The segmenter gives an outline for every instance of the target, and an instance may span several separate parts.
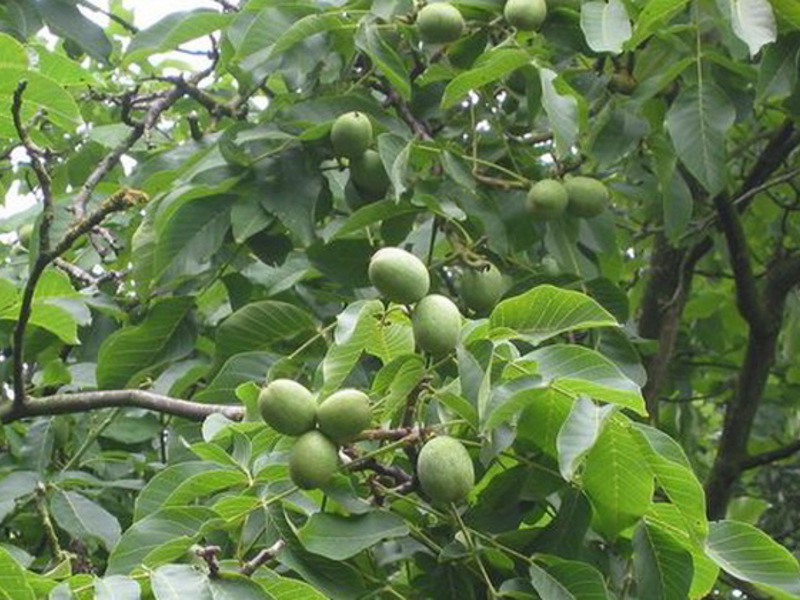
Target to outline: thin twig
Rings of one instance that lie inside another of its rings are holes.
[[[274,559],[285,545],[285,541],[283,539],[279,539],[271,546],[258,552],[254,558],[244,563],[239,569],[240,573],[246,576],[250,576],[261,566]]]

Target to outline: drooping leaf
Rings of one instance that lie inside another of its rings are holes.
[[[703,79],[699,85],[683,89],[671,106],[667,114],[666,126],[678,156],[681,161],[711,195],[716,194],[727,185],[727,173],[725,143],[725,135],[735,121],[735,109],[725,92],[713,82]]]
[[[557,81],[558,74],[550,69],[542,68],[539,72],[542,91],[542,105],[549,120],[555,139],[557,152],[561,157],[568,154],[577,140],[579,129],[578,103],[575,97],[560,90]]]
[[[800,568],[796,559],[791,553],[760,530],[748,524],[732,521],[718,521],[709,523],[709,533],[706,543],[706,554],[725,571],[745,581],[770,586],[792,595],[800,595]]]
[[[610,52],[616,54],[622,53],[623,45],[632,35],[631,25],[624,5],[621,0],[595,0],[581,4],[580,23],[589,47],[596,52]]]
[[[654,489],[653,476],[641,453],[630,429],[622,424],[611,422],[606,427],[586,457],[582,479],[583,488],[595,508],[594,523],[595,528],[610,538],[614,538],[622,531],[633,524],[645,514],[651,502]]]
[[[736,35],[748,45],[751,56],[756,55],[763,46],[776,40],[777,34],[777,26],[772,7],[768,0],[728,0],[731,12],[733,29]]]
[[[558,434],[557,441],[559,468],[563,478],[570,481],[573,477],[580,461],[596,442],[608,417],[612,414],[613,406],[607,406],[599,407],[590,400],[581,397],[577,399]]]
[[[670,534],[656,526],[642,522],[637,526],[633,538],[633,561],[638,594],[654,600],[683,600],[688,597],[693,575],[693,566],[691,554],[672,538]]]
[[[355,44],[368,55],[379,72],[385,77],[396,92],[404,99],[408,100],[411,96],[411,84],[409,80],[407,67],[392,45],[382,34],[376,23],[366,19],[361,21],[355,36]]]

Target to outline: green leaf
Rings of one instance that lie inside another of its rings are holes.
[[[800,595],[800,571],[797,560],[791,553],[760,530],[748,524],[732,521],[718,521],[709,523],[709,533],[706,543],[706,554],[728,573],[747,582],[770,586],[792,595]]]
[[[236,470],[221,469],[214,463],[191,461],[169,466],[152,478],[136,498],[134,520],[138,521],[166,506],[188,504],[202,496],[248,482],[246,474]]]
[[[793,0],[770,0],[771,4],[777,15],[796,29],[800,29],[800,6]]]
[[[35,596],[26,579],[25,571],[22,567],[5,548],[0,547],[0,593],[3,593],[8,600],[35,600]]]
[[[327,351],[322,363],[322,370],[324,383],[322,390],[323,395],[339,388],[357,363],[367,345],[379,326],[377,316],[383,312],[383,304],[378,300],[353,302],[337,316],[337,324],[334,334],[334,342]]]
[[[693,471],[679,444],[660,431],[642,424],[635,424],[636,438],[642,447],[643,454],[655,477],[656,485],[660,487],[677,509],[684,521],[684,530],[695,540],[702,540],[708,531],[705,496],[703,488]]]
[[[176,48],[182,44],[207,35],[225,26],[234,16],[207,9],[198,9],[193,11],[177,12],[168,15],[150,27],[137,33],[132,40],[123,59],[127,63],[136,62],[146,58],[153,54],[163,53]]]
[[[755,56],[763,46],[776,40],[777,36],[777,26],[772,8],[768,0],[728,0],[731,12],[733,30],[737,37],[747,44],[751,56]]]
[[[372,203],[360,208],[347,218],[347,219],[339,229],[335,231],[328,241],[341,238],[375,223],[380,223],[394,217],[421,212],[421,208],[405,203],[398,203],[392,200],[387,199]]]
[[[256,582],[249,578],[242,575],[231,573],[226,573],[218,578],[208,578],[208,586],[213,600],[273,600],[272,595]]]
[[[472,69],[456,76],[446,87],[440,105],[445,109],[450,108],[460,101],[468,92],[500,79],[519,68],[530,63],[531,59],[527,52],[519,49],[504,48],[485,53]]]
[[[310,154],[306,152],[300,147],[293,147],[284,151],[277,157],[265,163],[263,167],[258,169],[259,181],[263,188],[261,204],[268,213],[276,215],[284,225],[305,245],[311,244],[316,237],[315,222],[315,212],[318,198],[322,189],[322,180],[318,165]]]
[[[556,440],[558,455],[559,469],[563,478],[568,481],[572,480],[577,469],[579,462],[591,449],[597,440],[608,418],[613,412],[613,406],[598,407],[591,401],[581,397],[573,404],[572,409],[560,429]]]
[[[521,414],[517,427],[517,438],[532,444],[554,459],[558,459],[557,442],[557,436],[572,407],[574,401],[570,398],[546,387],[545,389],[534,390],[534,395]]]
[[[156,600],[185,600],[189,599],[206,600],[212,600],[211,592],[208,587],[208,576],[189,565],[164,565],[156,569],[152,574],[150,579],[152,590]]]
[[[591,298],[579,292],[561,289],[550,285],[540,285],[520,295],[502,301],[495,307],[490,316],[490,323],[493,337],[520,337],[533,344],[537,344],[556,335],[569,331],[599,327],[618,326],[617,322],[611,314]]]
[[[635,32],[628,45],[632,48],[637,46],[654,32],[658,30],[659,26],[669,21],[686,7],[688,0],[649,0],[636,20]]]
[[[542,91],[542,105],[552,128],[555,140],[557,153],[561,156],[568,155],[577,140],[579,129],[578,103],[575,97],[569,93],[561,93],[558,88],[557,81],[558,74],[550,69],[542,68],[539,72]]]
[[[181,555],[192,541],[200,538],[203,525],[208,521],[217,517],[216,513],[206,507],[171,507],[160,510],[135,523],[124,532],[120,541],[108,557],[107,575],[127,574],[142,563],[154,568],[162,557],[156,552],[166,544],[174,544],[176,552],[164,554],[163,561],[167,562]]]
[[[156,301],[141,324],[122,328],[108,337],[99,349],[97,372],[96,376],[98,385],[101,389],[125,388],[142,371],[157,366],[159,357],[167,348],[192,305],[193,301],[191,297],[164,298]]]
[[[534,563],[529,567],[529,573],[532,585],[541,598],[549,600],[608,600],[608,593],[602,575],[594,567],[582,562],[561,560],[553,557],[548,560],[548,564],[541,565]]]
[[[232,206],[232,197],[221,195],[201,198],[185,203],[172,214],[159,233],[155,254],[155,266],[154,277],[163,281],[181,277],[186,278],[197,272],[221,246],[230,225],[230,214]]]
[[[115,516],[96,503],[77,493],[69,491],[56,490],[50,499],[50,511],[57,524],[75,538],[80,540],[97,539],[101,541],[107,550],[111,550],[119,540],[121,533],[121,528],[119,522]]]
[[[267,577],[262,577],[262,569],[254,579],[276,600],[327,600],[327,597],[305,582],[287,577],[283,577],[271,571]]]
[[[360,597],[366,593],[365,587],[359,572],[346,562],[331,560],[319,555],[308,552],[297,538],[293,529],[287,521],[282,508],[275,503],[269,510],[270,521],[286,544],[278,555],[279,562],[286,568],[297,573],[307,582],[333,600],[349,600]]]
[[[24,47],[17,40],[5,33],[0,33],[0,67],[4,67],[8,66],[18,68],[27,67],[28,63],[28,58]]]
[[[364,20],[359,25],[355,38],[356,46],[366,53],[370,58],[378,71],[387,79],[394,90],[405,100],[409,100],[411,96],[411,85],[408,74],[409,69],[393,47],[382,35],[375,22]]]
[[[632,525],[645,514],[651,502],[654,489],[653,477],[629,428],[611,421],[606,427],[593,447],[586,457],[582,480],[583,487],[595,510],[594,527],[612,540],[623,530]]]
[[[383,366],[374,377],[372,384],[372,393],[380,397],[381,412],[380,420],[392,420],[398,415],[408,396],[424,377],[425,371],[424,359],[417,354],[410,354],[397,358]]]
[[[409,535],[409,531],[404,519],[392,513],[374,511],[362,515],[346,517],[329,513],[315,513],[298,532],[298,539],[308,551],[333,560],[346,560],[371,547],[382,540]]]
[[[41,479],[38,473],[20,470],[9,473],[0,482],[0,503],[12,502],[19,498],[33,493]]]
[[[759,69],[757,89],[759,99],[772,98],[783,98],[789,96],[797,84],[798,78],[797,60],[800,53],[800,35],[795,34],[791,36],[782,36],[776,43],[769,46],[765,51]]]
[[[368,340],[364,351],[379,358],[384,365],[400,357],[414,352],[414,339],[410,320],[407,315],[398,311],[390,311],[381,323],[376,323]]]
[[[44,112],[53,123],[68,131],[74,130],[82,121],[77,104],[71,95],[53,80],[39,73],[16,66],[0,66],[0,136],[16,139],[16,130],[13,123],[11,109],[13,95],[20,81],[27,81],[28,84],[22,97],[23,101],[20,115],[23,122],[28,123],[38,112]]]
[[[654,525],[641,522],[636,528],[633,538],[633,553],[634,573],[637,585],[637,591],[640,596],[655,600],[685,600],[688,596],[693,576],[692,556],[667,532]]]
[[[136,580],[128,577],[116,575],[97,579],[94,584],[94,589],[96,596],[94,600],[140,600],[141,596],[140,586]]]
[[[357,10],[348,10],[346,16],[338,12],[330,12],[308,15],[293,23],[274,43],[268,55],[267,59],[284,53],[298,43],[303,41],[316,34],[334,30],[355,29],[357,25],[349,18],[362,12]]]
[[[243,352],[268,349],[276,342],[290,340],[314,332],[315,322],[309,313],[295,305],[276,301],[262,301],[249,304],[230,315],[217,329],[217,353],[219,361]]]
[[[89,55],[99,61],[108,62],[110,56],[113,49],[110,41],[102,28],[82,14],[75,3],[63,0],[35,0],[40,14],[52,32],[73,42]]]
[[[538,372],[545,380],[549,381],[561,391],[575,395],[586,395],[592,398],[630,409],[643,416],[647,414],[642,394],[638,385],[630,379],[611,361],[599,353],[589,348],[575,345],[555,344],[534,351],[522,357],[521,361],[535,361],[538,366]]]
[[[256,352],[239,353],[228,359],[207,387],[192,397],[192,401],[207,403],[232,404],[237,402],[235,392],[238,386],[244,383],[252,381],[261,384],[265,379],[269,367],[276,362],[277,357],[269,352]]]
[[[686,550],[691,554],[693,563],[693,575],[691,583],[690,598],[703,598],[712,588],[718,579],[719,569],[713,561],[706,556],[703,541],[695,539],[686,528],[686,523],[683,516],[675,505],[667,502],[653,502],[644,519],[649,523],[653,523],[666,532]]]
[[[725,135],[735,121],[735,109],[725,92],[714,83],[704,79],[696,86],[684,88],[673,103],[667,113],[666,126],[677,154],[681,161],[710,194],[714,195],[723,190],[727,183],[727,174],[725,144]]]
[[[580,24],[590,48],[596,52],[610,52],[616,54],[621,53],[625,42],[631,38],[632,33],[631,26],[624,4],[619,0],[610,0],[606,1],[588,1],[581,5]]]

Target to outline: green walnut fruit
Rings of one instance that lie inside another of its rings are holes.
[[[556,219],[564,213],[568,204],[568,194],[564,185],[560,182],[553,179],[546,179],[536,182],[531,188],[527,196],[527,207],[529,212],[534,219],[538,221],[544,221]]]
[[[542,270],[545,275],[553,277],[559,275],[561,271],[557,261],[552,255],[547,255],[542,258],[540,265]]]
[[[492,264],[486,268],[477,269],[469,268],[465,269],[462,275],[460,285],[460,295],[466,306],[479,314],[484,314],[493,308],[502,295],[503,291],[503,278],[499,270]]]
[[[371,413],[369,403],[369,397],[363,392],[353,389],[343,389],[327,397],[317,408],[317,419],[319,430],[333,440],[339,443],[350,441],[371,424]]]
[[[415,307],[412,316],[412,329],[417,348],[434,356],[441,356],[452,352],[456,347],[459,337],[461,326],[461,315],[457,306],[447,297],[437,294],[430,294],[419,301]]]
[[[504,9],[504,16],[506,21],[518,30],[527,31],[531,31],[538,30],[546,18],[547,12],[547,6],[545,0],[507,0]]]
[[[26,223],[21,226],[18,232],[18,236],[19,242],[24,248],[28,248],[32,237],[34,228],[32,224]]]
[[[465,23],[463,17],[457,8],[450,4],[443,2],[439,2],[425,6],[419,11],[416,22],[420,37],[424,43],[439,44],[452,42],[460,38],[465,28]]]
[[[351,177],[358,189],[365,192],[372,197],[383,197],[386,193],[390,185],[390,181],[378,152],[370,149],[365,151],[363,155],[352,160],[349,165]]]
[[[461,501],[466,497],[474,485],[475,480],[473,463],[465,447],[456,439],[446,436],[438,436],[427,442],[420,451],[417,463],[417,475],[423,491],[435,502],[444,504]]]
[[[363,155],[368,148],[372,141],[373,133],[372,127],[369,117],[363,113],[355,111],[340,115],[335,121],[329,134],[334,151],[337,156],[354,159]]]
[[[277,431],[286,435],[297,436],[305,433],[314,427],[316,419],[316,405],[312,393],[302,385],[294,381],[286,379],[278,379],[273,381],[261,390],[258,401],[260,411],[263,419],[271,427]]]
[[[568,195],[568,204],[567,209],[569,213],[577,217],[590,218],[595,217],[602,213],[609,201],[609,193],[605,185],[601,182],[592,178],[580,176],[576,176],[566,180],[564,184]]]
[[[328,483],[338,468],[339,463],[337,446],[320,431],[312,430],[299,437],[294,443],[290,451],[289,460],[289,472],[291,480],[299,487],[303,489],[311,489],[323,487]]]
[[[368,271],[370,282],[387,299],[396,303],[409,304],[418,301],[428,293],[430,282],[428,271],[424,263],[411,253],[396,247],[386,247],[377,251],[371,258]]]

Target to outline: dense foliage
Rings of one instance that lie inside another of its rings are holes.
[[[142,31],[135,27],[134,3],[111,0],[109,12],[85,0],[5,0],[0,6],[0,175],[7,201],[31,192],[37,204],[0,222],[0,436],[0,599],[274,598],[599,599],[800,598],[798,515],[800,280],[800,3],[784,0],[468,0],[424,5],[407,0],[216,0],[217,8],[175,13]],[[188,50],[185,44],[205,39],[208,51]]]

